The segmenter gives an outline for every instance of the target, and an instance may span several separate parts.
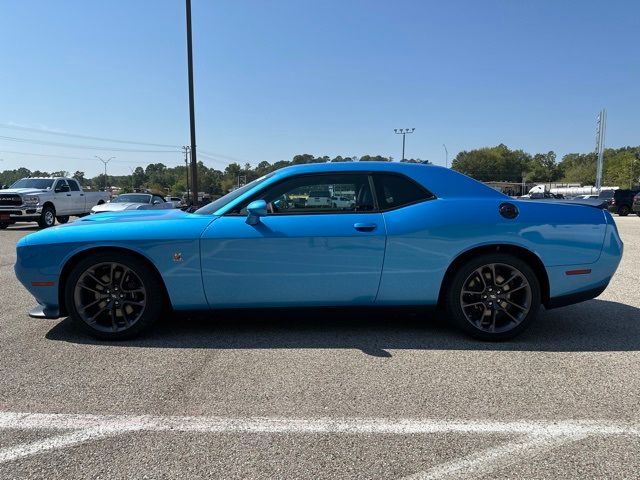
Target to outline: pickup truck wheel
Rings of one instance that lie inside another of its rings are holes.
[[[70,273],[65,289],[65,303],[73,323],[76,327],[94,337],[105,340],[117,340],[131,338],[146,330],[160,317],[165,304],[162,285],[157,277],[146,264],[134,256],[124,253],[105,252],[92,255],[79,262]]]
[[[68,223],[70,217],[68,216],[57,216],[56,218],[59,224],[64,224]]]
[[[9,225],[9,223],[2,222],[1,224],[0,222],[0,230],[2,229],[6,229]]]
[[[48,206],[43,207],[40,218],[38,222],[40,228],[47,228],[53,226],[55,223],[56,218],[55,215],[55,210],[52,206],[46,205]]]
[[[619,208],[618,213],[619,216],[626,216],[630,213],[630,209],[628,206],[624,205]]]

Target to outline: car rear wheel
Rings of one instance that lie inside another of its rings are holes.
[[[127,254],[106,252],[93,255],[81,261],[73,268],[66,285],[65,298],[67,308],[74,325],[83,331],[97,338],[108,340],[115,340],[131,338],[139,334],[156,322],[162,311],[164,303],[163,289],[159,279],[146,264],[134,256]]]
[[[521,333],[536,318],[541,302],[541,297],[539,280],[531,268],[519,258],[509,254],[496,253],[482,255],[467,262],[458,268],[447,287],[446,296],[446,307],[449,318],[458,327],[473,337],[483,340],[496,341],[509,339]]]
[[[68,216],[57,216],[56,219],[60,224],[66,224],[69,220],[70,217]]]
[[[41,215],[38,221],[39,228],[46,228],[50,227],[54,225],[56,220],[55,211],[54,207],[50,205],[45,205],[42,210]]]
[[[9,225],[9,223],[3,222],[1,223],[0,224],[0,230],[2,229],[6,229]]]
[[[626,216],[630,213],[630,209],[628,206],[624,205],[618,209],[618,215],[621,216]]]

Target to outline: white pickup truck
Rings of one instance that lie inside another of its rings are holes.
[[[26,222],[37,221],[41,228],[46,228],[54,225],[56,220],[60,223],[67,223],[70,216],[83,216],[89,214],[92,207],[109,201],[111,195],[107,192],[85,192],[75,179],[69,178],[53,177],[55,178],[24,178],[16,182],[7,189],[0,190],[0,229],[5,229],[8,225],[18,222]]]

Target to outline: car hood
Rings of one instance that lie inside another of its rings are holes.
[[[139,210],[131,209],[122,209],[118,210],[103,210],[91,215],[83,217],[72,223],[68,224],[68,226],[91,223],[91,224],[100,223],[120,222],[141,221],[152,221],[172,219],[177,219],[191,215],[178,209],[143,209]],[[134,205],[141,205],[139,204],[131,204]]]
[[[82,217],[71,223],[59,225],[32,233],[20,239],[18,243],[19,247],[40,245],[69,244],[119,245],[123,242],[129,246],[134,241],[142,241],[159,240],[165,238],[198,238],[207,226],[219,216],[188,213],[177,209],[162,209],[160,210],[132,210],[116,212],[108,212]]]
[[[24,195],[27,194],[46,193],[50,191],[51,190],[44,189],[22,188],[17,188],[15,189],[4,189],[0,190],[0,195],[5,194],[20,194]]]

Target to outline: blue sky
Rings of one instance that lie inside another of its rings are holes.
[[[608,111],[607,146],[640,144],[640,2],[543,1],[428,1],[193,0],[194,50],[198,146],[210,154],[203,162],[220,168],[233,159],[252,163],[290,159],[294,154],[335,155],[383,154],[400,158],[401,137],[392,134],[395,127],[416,127],[416,132],[407,138],[407,155],[444,164],[444,142],[452,159],[461,150],[501,143],[535,153],[553,150],[560,154],[594,149],[595,115],[604,106]],[[0,124],[170,145],[188,144],[188,123],[184,2],[180,0],[127,0],[91,1],[5,0],[0,10]],[[114,152],[111,148],[162,149],[64,137],[0,127],[0,136],[108,148],[96,150],[18,142],[0,138],[0,169],[16,168],[82,170],[93,176],[103,168],[93,155],[117,156],[108,169],[115,174],[129,173],[129,168],[157,160],[172,166],[182,161],[181,153]],[[57,155],[49,158],[11,152]]]

